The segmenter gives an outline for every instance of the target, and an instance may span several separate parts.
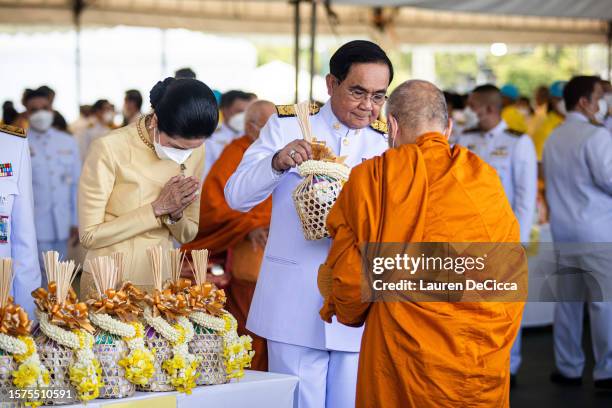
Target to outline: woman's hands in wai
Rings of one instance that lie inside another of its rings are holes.
[[[179,175],[171,178],[165,185],[156,200],[151,204],[156,218],[168,214],[173,221],[178,221],[182,216],[183,210],[191,204],[198,198],[199,186],[198,180],[194,177],[186,177]]]

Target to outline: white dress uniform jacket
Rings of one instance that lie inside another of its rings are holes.
[[[318,314],[323,302],[317,286],[317,276],[319,267],[325,260],[330,247],[330,239],[311,241],[305,240],[291,194],[302,180],[295,168],[279,175],[270,167],[273,155],[292,141],[302,137],[298,122],[294,114],[286,113],[292,107],[277,107],[279,114],[272,116],[262,130],[258,139],[246,152],[238,168],[225,186],[225,196],[230,208],[246,212],[272,194],[273,202],[270,231],[247,323],[248,329],[261,336],[274,341],[317,349],[359,352],[362,329],[344,326],[335,321],[331,324],[325,323]],[[345,163],[352,167],[383,152],[388,148],[385,125],[378,121],[369,127],[361,129],[349,129],[336,118],[328,101],[317,113],[310,116],[312,131],[317,140],[325,141],[337,156],[346,156]]]
[[[0,257],[12,257],[13,261],[14,277],[12,292],[16,303],[20,305],[28,312],[30,319],[34,319],[34,305],[31,292],[41,286],[41,274],[38,260],[36,236],[34,221],[30,156],[27,139],[23,130],[12,126],[0,125],[0,191]]]
[[[30,128],[28,134],[32,166],[32,179],[34,190],[34,202],[36,231],[38,241],[61,241],[69,239],[70,227],[78,225],[77,216],[77,195],[78,185],[81,169],[81,162],[77,142],[69,135],[61,131],[51,128],[43,133]]]

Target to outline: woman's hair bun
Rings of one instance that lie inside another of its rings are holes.
[[[151,89],[150,94],[150,103],[154,110],[155,110],[160,102],[163,98],[169,85],[175,81],[175,78],[171,77],[168,77],[162,81],[158,81],[155,86]]]

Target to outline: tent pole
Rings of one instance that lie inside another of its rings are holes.
[[[75,82],[76,100],[80,112],[81,98],[81,15],[85,6],[84,0],[74,0],[73,5],[73,21],[75,28],[75,72]]]
[[[300,59],[300,33],[301,29],[300,24],[300,0],[293,0],[294,8],[294,54],[295,76],[295,90],[294,103],[298,104],[299,100],[299,81]]]
[[[317,0],[312,0],[311,12],[310,37],[310,71],[309,94],[309,101],[313,101],[313,83],[315,72],[315,42],[316,38],[317,16]]]

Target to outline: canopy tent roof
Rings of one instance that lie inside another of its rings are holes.
[[[609,26],[606,20],[612,18],[611,0],[537,0],[514,1],[500,0],[469,0],[465,1],[437,0],[331,0],[331,6],[337,17],[338,24],[332,24],[323,6],[318,8],[319,23],[317,33],[345,36],[368,36],[383,41],[418,44],[437,43],[489,43],[493,42],[578,44],[583,43],[607,43]],[[184,28],[215,33],[231,33],[292,34],[294,29],[294,6],[286,0],[84,0],[80,21],[83,26],[104,26],[125,25],[167,28]],[[75,0],[0,0],[0,23],[15,30],[23,30],[25,26],[73,26]],[[307,27],[309,18],[308,7],[303,5],[302,24]],[[502,13],[523,14],[519,15],[506,15]]]

